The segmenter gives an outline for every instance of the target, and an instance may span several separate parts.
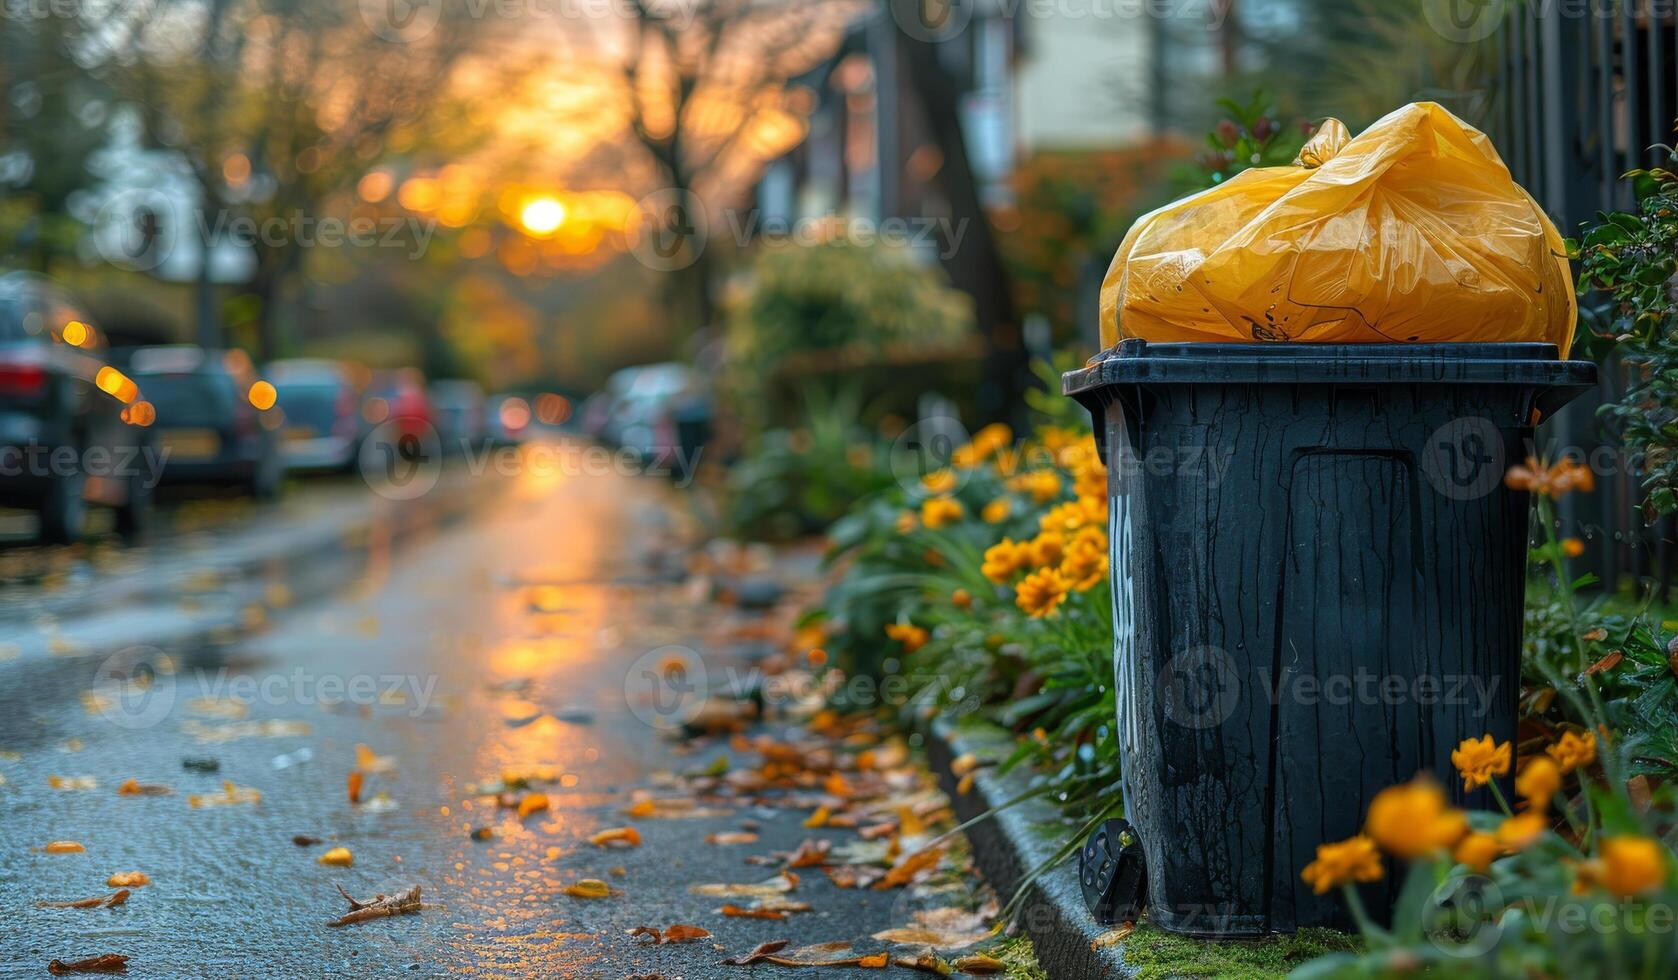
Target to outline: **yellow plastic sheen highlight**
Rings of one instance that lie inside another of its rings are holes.
[[[1144,215],[1129,231],[1104,278],[1099,305],[1103,347],[1131,337],[1155,341],[1280,341],[1334,343],[1443,342],[1551,342],[1566,357],[1578,311],[1562,236],[1528,193],[1516,183],[1486,136],[1435,103],[1422,102],[1393,111],[1353,139],[1339,120],[1327,119],[1291,166],[1249,169],[1221,184]]]

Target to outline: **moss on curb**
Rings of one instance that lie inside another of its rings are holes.
[[[1150,925],[1143,925],[1123,942],[1121,948],[1125,963],[1137,971],[1137,980],[1176,980],[1180,978],[1202,978],[1206,980],[1278,980],[1303,963],[1327,953],[1357,950],[1359,943],[1356,937],[1325,929],[1305,929],[1294,935],[1247,941],[1207,941],[1172,935]]]
[[[1047,973],[1038,963],[1032,941],[1023,935],[1005,939],[996,945],[983,951],[1007,965],[1006,977],[1012,980],[1049,980]]]

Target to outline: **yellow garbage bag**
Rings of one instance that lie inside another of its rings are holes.
[[[1146,215],[1128,232],[1103,281],[1100,308],[1103,346],[1132,337],[1153,341],[1438,342],[1551,342],[1566,356],[1574,330],[1576,302],[1562,237],[1529,194],[1516,184],[1488,139],[1436,103],[1405,105],[1352,139],[1341,122],[1327,119],[1290,167],[1256,168]]]

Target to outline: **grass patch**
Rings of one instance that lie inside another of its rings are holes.
[[[1293,969],[1314,958],[1330,953],[1358,950],[1359,942],[1356,937],[1326,929],[1305,929],[1294,935],[1246,941],[1207,941],[1173,935],[1150,925],[1142,925],[1121,944],[1124,962],[1135,969],[1140,980],[1172,980],[1191,977],[1206,980],[1280,980]]]
[[[1039,965],[1031,939],[1023,936],[1009,937],[983,951],[1007,965],[1006,977],[1012,980],[1049,980],[1047,972]]]

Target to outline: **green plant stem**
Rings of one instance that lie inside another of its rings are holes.
[[[1502,809],[1506,816],[1514,816],[1513,811],[1496,780],[1492,779],[1487,784],[1500,808]]]
[[[1341,885],[1344,898],[1358,926],[1361,935],[1367,940],[1384,945],[1391,941],[1391,935],[1372,921],[1355,886],[1348,882]]]

